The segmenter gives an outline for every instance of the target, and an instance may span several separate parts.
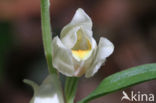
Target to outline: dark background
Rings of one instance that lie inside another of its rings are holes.
[[[106,63],[94,77],[89,79],[82,78],[79,83],[79,86],[77,94],[76,101],[81,99],[86,96],[90,92],[99,84],[102,79],[108,76],[113,73],[126,69],[130,67],[147,63],[152,63],[156,62],[156,0],[89,0],[51,0],[51,21],[52,25],[53,35],[58,35],[63,27],[63,26],[69,23],[77,8],[83,8],[92,19],[93,23],[93,28],[94,36],[98,42],[99,38],[102,36],[106,37],[113,42],[115,46],[115,50],[113,54],[108,58]],[[0,103],[28,103],[31,98],[33,94],[33,90],[28,86],[21,81],[25,78],[33,80],[40,84],[47,74],[47,68],[44,56],[41,34],[40,7],[40,0],[0,0]],[[130,93],[130,91],[139,91],[142,93],[152,93],[156,95],[156,79],[151,81],[147,82],[125,89],[126,92]],[[122,96],[122,91],[117,92],[95,100],[90,103],[119,103]],[[130,102],[124,101],[124,103],[128,103]]]

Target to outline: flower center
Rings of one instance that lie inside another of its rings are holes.
[[[77,32],[77,41],[73,48],[72,49],[72,53],[75,58],[79,60],[84,60],[88,58],[90,56],[91,52],[91,44],[87,37],[84,35],[81,29],[80,28]]]
[[[82,60],[86,57],[88,57],[90,53],[90,50],[72,50],[73,55],[78,58]]]

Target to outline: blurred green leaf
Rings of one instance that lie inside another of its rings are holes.
[[[156,79],[156,64],[146,64],[144,65],[138,66],[130,68],[127,70],[122,71],[114,74],[104,79],[96,89],[90,94],[82,100],[79,102],[77,103],[88,103],[88,101],[90,101],[94,99],[105,95],[116,91],[121,89],[126,88],[133,85],[147,81],[154,79]]]
[[[6,50],[7,52],[9,48],[10,48],[12,36],[11,34],[12,34],[11,30],[12,32],[11,27],[11,23],[9,22],[0,22],[0,82],[2,80],[3,72],[3,68],[4,64],[3,66],[5,60],[6,52]]]

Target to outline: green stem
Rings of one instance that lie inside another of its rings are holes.
[[[65,90],[66,103],[74,103],[74,101],[76,93],[77,86],[78,82],[78,78],[74,77],[66,77]]]
[[[42,30],[42,34],[44,49],[46,60],[47,60],[48,68],[51,74],[54,74],[52,73],[56,74],[56,70],[53,68],[52,63],[52,35],[51,28],[50,19],[50,15],[49,8],[50,4],[49,0],[41,0],[41,20]]]

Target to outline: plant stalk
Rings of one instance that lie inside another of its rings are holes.
[[[66,77],[65,88],[65,93],[66,103],[74,103],[74,101],[76,93],[78,82],[79,78],[75,77]]]
[[[44,51],[48,67],[49,72],[52,74],[55,73],[53,74],[57,74],[56,69],[54,69],[54,67],[52,65],[52,34],[51,30],[50,17],[50,9],[49,11],[50,4],[49,0],[41,0],[41,18],[42,34],[43,41]]]

